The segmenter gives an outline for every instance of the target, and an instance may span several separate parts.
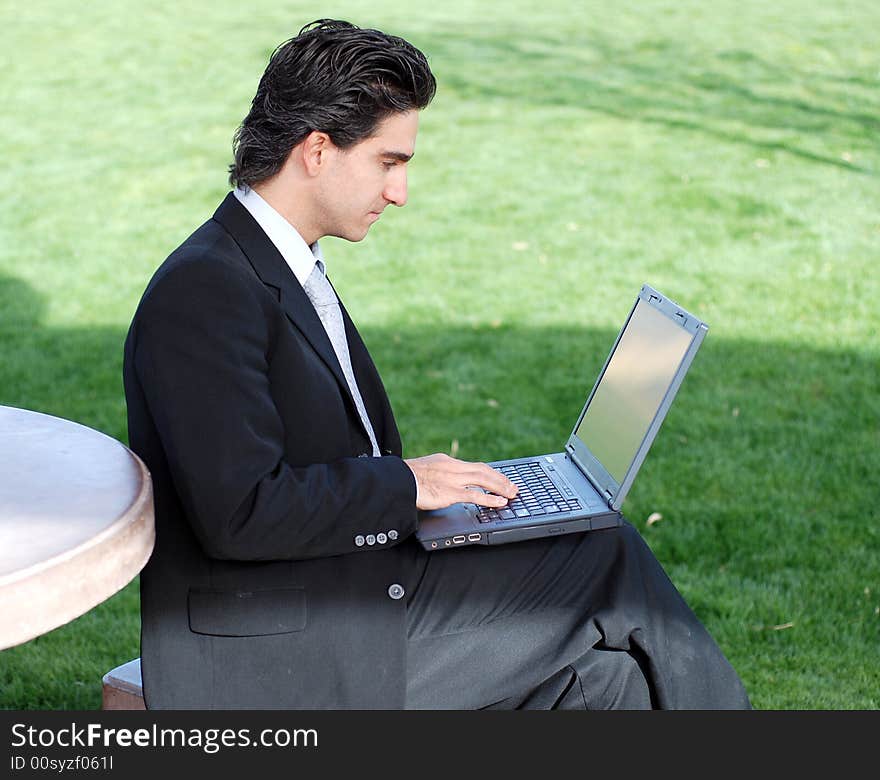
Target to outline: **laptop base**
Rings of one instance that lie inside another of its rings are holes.
[[[553,523],[544,522],[534,525],[487,530],[475,530],[470,533],[447,536],[440,535],[435,538],[424,535],[419,535],[419,541],[425,550],[436,551],[469,545],[495,545],[551,536],[605,529],[622,525],[624,520],[620,512],[610,511],[606,514],[593,517],[569,520]]]

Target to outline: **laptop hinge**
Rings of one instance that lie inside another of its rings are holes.
[[[614,500],[614,494],[607,488],[603,488],[589,470],[579,458],[570,444],[565,444],[565,452],[577,468],[587,479],[591,485],[595,488],[597,493],[604,498],[609,509],[615,509],[613,502]]]
[[[614,509],[612,504],[613,498],[613,493],[607,489],[602,487],[593,476],[583,462],[579,460],[572,445],[566,444],[566,451],[568,456],[578,469],[587,479],[595,489],[599,495],[603,497],[610,508]]]

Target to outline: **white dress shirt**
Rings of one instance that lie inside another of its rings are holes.
[[[253,189],[239,187],[234,190],[234,195],[254,218],[278,250],[300,283],[304,286],[315,265],[316,260],[323,260],[322,252],[317,241],[309,246],[294,227]]]

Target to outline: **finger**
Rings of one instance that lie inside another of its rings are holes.
[[[502,507],[508,505],[508,499],[502,495],[498,495],[494,493],[486,493],[476,489],[464,489],[463,496],[457,500],[467,503],[473,503],[481,506],[494,507]]]
[[[518,491],[517,486],[506,477],[498,471],[484,464],[472,464],[475,466],[482,466],[482,468],[477,468],[473,469],[465,476],[468,480],[469,484],[477,485],[495,493],[511,498],[515,497]]]

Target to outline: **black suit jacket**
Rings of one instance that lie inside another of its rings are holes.
[[[301,285],[257,223],[230,192],[211,219],[174,251],[153,276],[135,313],[125,345],[124,378],[130,446],[145,462],[153,478],[157,534],[154,552],[141,574],[141,656],[145,703],[150,708],[402,708],[405,691],[405,598],[391,598],[389,587],[406,582],[414,556],[415,542],[405,543],[417,527],[415,478],[401,458],[400,438],[382,382],[355,327],[343,309],[353,369],[383,456],[376,459],[329,339]],[[359,546],[355,537],[391,533],[386,542]]]

